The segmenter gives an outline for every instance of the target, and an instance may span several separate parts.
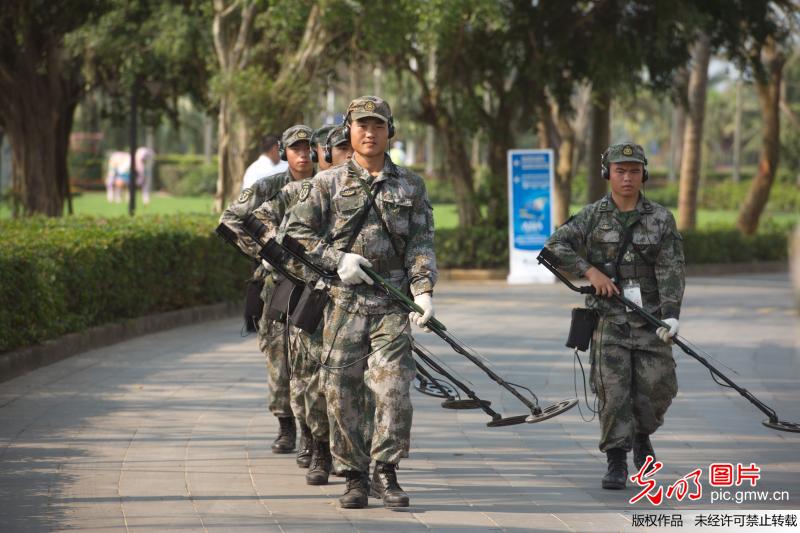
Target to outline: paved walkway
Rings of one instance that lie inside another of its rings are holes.
[[[736,393],[716,386],[701,365],[676,350],[681,390],[654,442],[664,468],[656,477],[664,488],[696,468],[705,468],[701,501],[668,499],[658,508],[644,501],[628,505],[637,490],[603,491],[598,487],[605,461],[597,449],[598,422],[584,423],[577,409],[544,423],[489,429],[481,411],[444,411],[437,400],[414,392],[415,415],[411,458],[403,462],[399,477],[414,506],[404,511],[384,510],[375,499],[365,510],[341,510],[335,505],[344,483],[336,477],[328,487],[308,487],[292,457],[269,452],[277,424],[265,410],[265,368],[254,338],[241,338],[239,320],[223,320],[142,337],[80,355],[0,385],[0,531],[46,531],[76,529],[103,531],[426,531],[616,531],[631,528],[632,514],[720,509],[800,509],[800,435],[767,430],[760,423],[764,416]],[[798,314],[793,309],[786,275],[750,276],[690,279],[680,332],[716,357],[724,371],[789,420],[800,421]],[[436,297],[438,315],[453,333],[487,357],[501,375],[533,388],[544,404],[575,396],[572,353],[564,347],[571,308],[580,304],[577,296],[558,285],[511,287],[499,282],[441,284]],[[788,501],[712,503],[706,470],[711,462],[758,464],[762,476],[755,490],[788,492]],[[432,335],[416,336],[506,415],[524,414],[520,404]]]

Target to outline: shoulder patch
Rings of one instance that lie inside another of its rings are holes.
[[[299,196],[299,201],[304,202],[308,197],[313,187],[313,183],[309,180],[305,180],[302,184],[301,190]]]
[[[342,190],[340,195],[343,197],[347,197],[356,195],[359,191],[361,189],[357,188],[351,188]]]
[[[241,193],[238,199],[239,204],[240,203],[244,203],[248,201],[253,195],[254,193],[252,188],[245,188]]]

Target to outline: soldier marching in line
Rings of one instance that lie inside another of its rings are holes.
[[[637,470],[642,468],[648,456],[656,457],[649,437],[663,424],[665,414],[678,389],[670,339],[678,332],[678,322],[685,283],[682,237],[669,210],[645,198],[640,191],[648,176],[643,147],[632,143],[610,145],[601,158],[601,175],[610,182],[611,192],[606,197],[585,207],[556,230],[545,246],[560,259],[562,267],[574,275],[587,278],[595,288],[597,295],[587,296],[587,307],[597,311],[599,319],[592,335],[590,384],[600,400],[601,437],[599,447],[607,456],[608,469],[601,482],[604,489],[625,489],[627,476],[627,453],[632,449]],[[654,331],[641,316],[609,297],[620,292],[620,286],[625,296],[668,324],[670,329],[661,327]]]
[[[433,215],[422,178],[404,168],[395,166],[385,152],[395,129],[389,105],[379,97],[367,96],[352,100],[345,116],[354,155],[348,163],[319,173],[301,195],[286,225],[286,232],[306,246],[310,256],[324,268],[338,273],[340,279],[329,284],[330,301],[324,314],[321,379],[325,390],[331,427],[331,449],[337,468],[344,470],[348,486],[339,503],[343,508],[363,508],[368,504],[370,459],[376,460],[371,495],[382,498],[386,507],[408,507],[410,499],[397,482],[396,465],[409,452],[412,411],[409,389],[415,374],[409,319],[422,326],[433,316],[432,293],[437,277],[433,239]],[[412,294],[424,313],[407,315],[398,304],[377,289],[361,266],[371,267],[397,287]],[[361,428],[364,412],[365,386],[375,394],[374,429],[370,450],[366,446]]]
[[[313,131],[306,125],[296,125],[289,128],[283,133],[280,146],[280,158],[288,162],[289,168],[284,172],[259,179],[249,188],[244,189],[236,202],[232,203],[221,215],[220,222],[225,224],[238,235],[240,249],[257,258],[257,250],[253,242],[243,230],[243,220],[267,199],[273,197],[288,183],[301,181],[311,177],[313,170],[310,154],[310,141]],[[287,367],[284,324],[269,319],[266,314],[267,309],[265,305],[258,327],[259,348],[266,357],[269,394],[268,407],[271,413],[279,419],[279,433],[272,446],[273,453],[290,453],[296,449],[296,431],[295,420],[290,401],[289,371]],[[256,274],[265,281],[261,297],[266,304],[276,283],[267,265],[261,265]]]
[[[311,485],[327,484],[332,467],[332,461],[329,449],[329,427],[327,409],[324,392],[321,388],[318,369],[322,350],[322,328],[310,335],[293,326],[290,330],[289,347],[291,378],[290,383],[290,396],[292,409],[300,424],[302,436],[297,456],[297,465],[309,469],[306,475],[306,482]],[[289,182],[274,197],[270,198],[254,211],[253,215],[266,225],[267,230],[263,236],[265,240],[275,237],[282,240],[283,230],[289,214],[301,195],[307,195],[311,185],[311,179]],[[315,141],[324,138],[324,142],[316,144],[318,166],[323,170],[346,163],[353,154],[348,141],[343,139],[342,128],[324,127],[317,130],[314,135]],[[309,276],[298,273],[301,278]]]

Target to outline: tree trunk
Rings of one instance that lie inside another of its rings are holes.
[[[249,136],[249,129],[244,119],[239,116],[235,110],[230,96],[223,96],[220,101],[218,141],[218,170],[217,191],[215,197],[215,210],[224,210],[227,206],[239,193],[249,157],[247,146]]]
[[[602,178],[600,170],[601,166],[600,161],[601,154],[609,147],[610,131],[610,117],[611,97],[608,92],[592,89],[592,105],[590,113],[591,133],[587,161],[588,170],[587,175],[588,182],[587,193],[587,203],[592,203],[600,199],[606,194],[607,182]]]
[[[465,140],[460,129],[454,125],[449,116],[441,116],[437,127],[443,140],[447,165],[453,185],[459,220],[459,226],[466,228],[476,225],[482,220],[475,196],[473,174],[469,159]]]
[[[677,72],[673,81],[673,90],[675,94],[673,105],[671,120],[668,178],[668,182],[675,182],[679,174],[682,162],[682,154],[686,124],[686,120],[688,104],[688,94],[689,73],[688,66],[683,66]]]
[[[220,97],[218,135],[218,176],[214,207],[217,212],[222,211],[238,195],[249,156],[249,131],[243,118],[236,108],[234,94],[226,87]],[[227,6],[223,0],[214,0],[214,17],[212,30],[215,49],[222,79],[228,81],[248,64],[247,48],[249,47],[256,4],[248,1],[239,9],[235,2]]]
[[[676,181],[681,164],[682,158],[682,150],[686,125],[686,110],[684,106],[679,104],[675,104],[672,113],[672,126],[670,134],[670,154],[668,174],[668,181],[672,182]]]
[[[781,80],[785,57],[773,39],[769,39],[762,49],[761,58],[765,73],[763,79],[757,78],[756,85],[762,117],[762,138],[759,159],[759,170],[753,181],[740,211],[737,225],[741,232],[748,235],[756,232],[760,217],[767,202],[778,164],[780,147],[780,117],[779,108]]]
[[[557,107],[553,109],[556,114],[556,126],[560,139],[560,144],[556,153],[557,161],[554,183],[555,187],[554,194],[554,223],[557,227],[562,224],[568,219],[571,200],[571,187],[574,170],[573,162],[576,143],[575,131],[567,117]]]
[[[63,204],[69,189],[67,158],[72,121],[81,90],[79,70],[65,61],[62,49],[54,38],[45,43],[31,42],[15,51],[12,58],[0,70],[0,120],[4,125],[12,150],[12,211],[16,214],[58,216],[63,215]]]
[[[692,55],[692,67],[689,79],[688,90],[688,116],[686,121],[679,188],[678,215],[678,229],[683,230],[688,230],[696,228],[697,202],[698,187],[702,157],[703,126],[704,122],[710,52],[710,43],[708,37],[703,37],[695,43]]]
[[[735,115],[734,122],[733,158],[733,182],[738,183],[741,179],[741,161],[742,105],[742,83],[741,74],[736,83]]]
[[[488,163],[490,178],[487,205],[487,222],[492,226],[499,229],[508,227],[508,184],[507,151],[513,148],[513,134],[511,130],[512,118],[504,112],[498,111],[493,127],[488,138]]]

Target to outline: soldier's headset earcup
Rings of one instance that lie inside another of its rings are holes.
[[[390,116],[388,122],[388,138],[390,139],[394,137],[395,133],[395,127],[393,121],[393,116]]]
[[[324,146],[324,151],[323,155],[325,163],[331,164],[332,162],[332,148],[329,142],[325,142],[327,143]]]
[[[319,162],[319,158],[317,150],[317,145],[315,145],[311,148],[310,153],[311,162],[315,164]]]
[[[279,156],[280,160],[285,161],[287,161],[286,149],[282,141],[279,141]]]
[[[649,173],[647,169],[647,162],[648,164],[647,158],[644,158],[644,162],[643,173],[642,183],[646,182],[649,178]]]

